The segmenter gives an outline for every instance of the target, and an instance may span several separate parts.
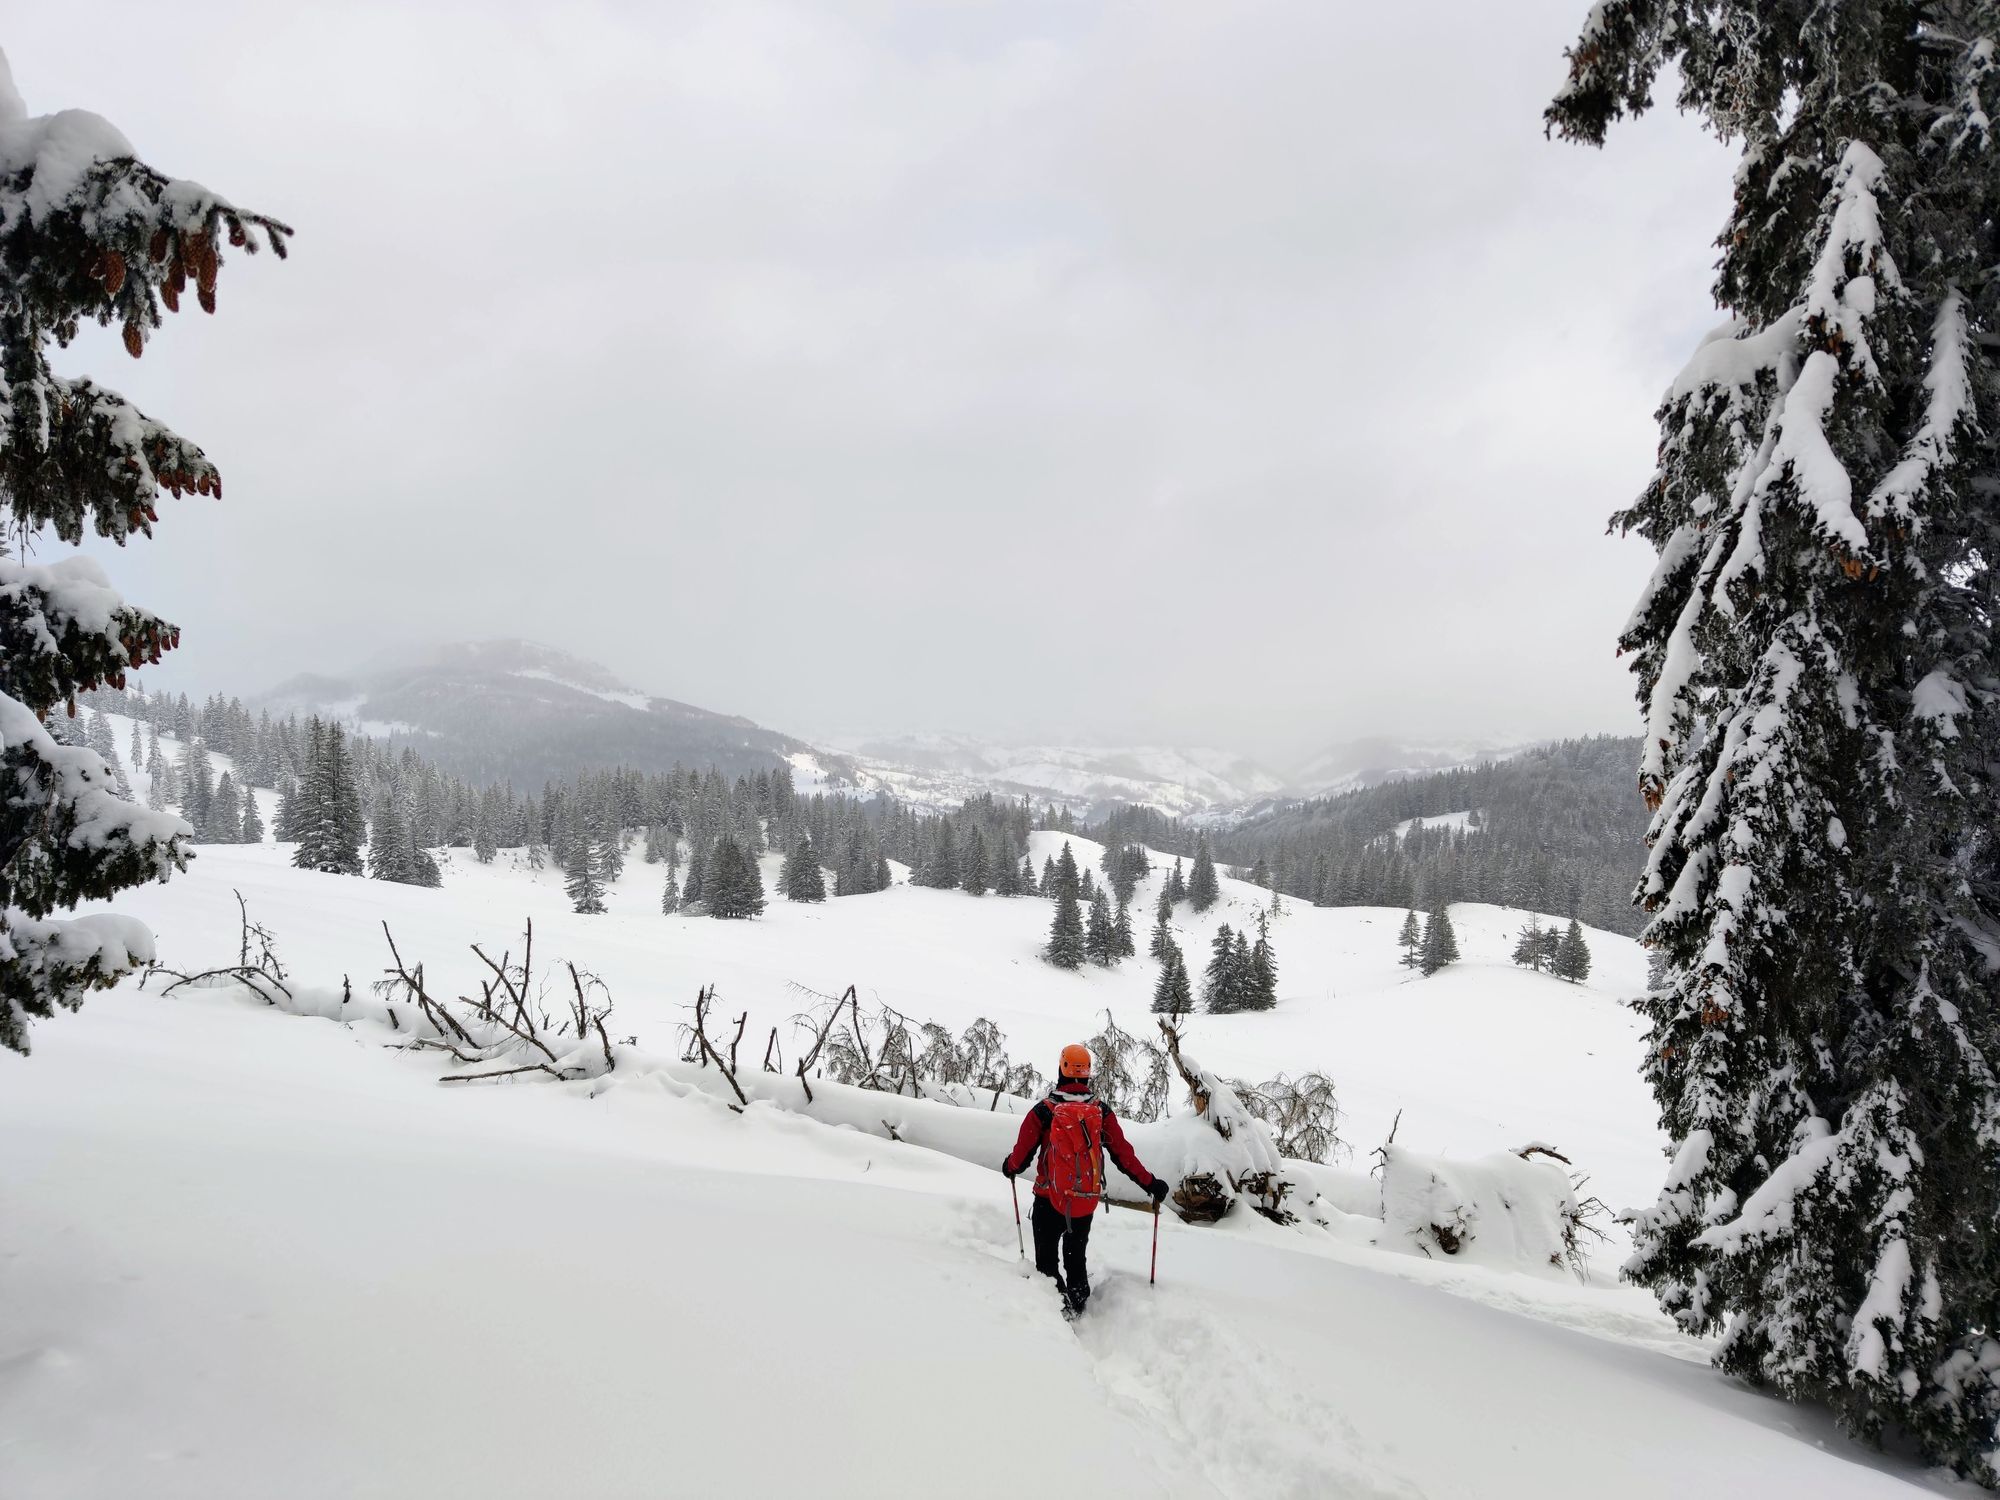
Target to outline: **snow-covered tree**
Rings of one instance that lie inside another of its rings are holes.
[[[1187,898],[1196,912],[1206,912],[1219,898],[1219,882],[1205,837],[1200,843],[1188,878],[1186,890]]]
[[[1460,958],[1448,906],[1440,903],[1425,924],[1418,966],[1421,973],[1427,978]]]
[[[989,875],[985,840],[976,824],[968,829],[958,856],[957,884],[970,895],[979,896],[985,894],[989,881]]]
[[[1237,936],[1225,922],[1218,927],[1211,941],[1211,954],[1204,978],[1203,1000],[1209,1012],[1220,1014],[1232,1013],[1240,1009],[1243,991],[1243,967],[1239,960],[1237,949]]]
[[[2000,221],[2000,10],[1989,0],[1811,6],[1774,0],[1607,0],[1593,8],[1547,120],[1558,135],[1598,145],[1619,116],[1644,110],[1663,67],[1673,69],[1680,105],[1742,149],[1714,290],[1729,317],[1666,391],[1655,476],[1613,524],[1652,543],[1659,561],[1622,635],[1646,718],[1638,785],[1654,812],[1638,897],[1653,917],[1644,940],[1669,958],[1670,984],[1641,1002],[1652,1023],[1646,1072],[1676,1151],[1658,1201],[1637,1218],[1628,1270],[1693,1334],[1721,1333],[1718,1363],[1734,1374],[1831,1407],[1852,1432],[1908,1429],[1930,1456],[1988,1485],[2000,1484],[2000,1235],[2000,847],[1993,813],[1999,757],[2000,399],[1995,224]]]
[[[367,834],[351,747],[338,723],[319,724],[315,719],[306,771],[297,800],[298,845],[293,862],[297,867],[334,873],[360,875],[363,871],[361,848]]]
[[[727,919],[744,919],[761,915],[765,906],[765,897],[757,862],[732,835],[725,835],[716,842],[707,866],[704,885],[704,899],[710,916]]]
[[[788,900],[808,903],[823,902],[826,897],[824,880],[817,852],[809,834],[802,834],[789,853],[780,874],[780,888]]]
[[[1050,964],[1067,969],[1079,968],[1087,957],[1082,914],[1073,881],[1065,888],[1060,880],[1052,876],[1049,883],[1054,889],[1055,910],[1044,955]],[[1064,845],[1064,855],[1068,855],[1068,844]],[[1073,861],[1070,872],[1074,874]]]
[[[1048,872],[1044,884],[1044,894],[1060,898],[1066,896],[1072,899],[1087,898],[1087,893],[1083,888],[1071,844],[1065,841]]]
[[[690,850],[686,871],[679,894],[679,904],[683,906],[694,905],[705,901],[706,869],[708,861],[699,842],[696,842]]]
[[[0,55],[0,510],[7,534],[78,544],[87,528],[115,544],[152,531],[159,491],[220,495],[220,475],[200,449],[86,376],[59,376],[47,361],[50,344],[69,344],[85,320],[120,325],[126,350],[136,358],[191,278],[204,309],[213,311],[221,241],[255,250],[260,236],[282,253],[286,227],[235,208],[205,188],[159,175],[103,118],[78,109],[31,118]],[[154,953],[143,925],[108,913],[63,920],[51,915],[185,868],[188,829],[178,818],[118,798],[111,769],[89,748],[58,745],[46,728],[50,712],[100,683],[122,688],[127,671],[175,646],[175,627],[119,599],[95,560],[74,555],[37,566],[0,552],[0,754],[8,794],[0,802],[0,1046],[26,1052],[28,1021],[79,1005],[86,990],[107,985]]]
[[[481,798],[479,809],[474,825],[472,846],[476,862],[490,865],[498,853],[500,836],[498,788],[488,788]]]
[[[233,773],[225,770],[217,780],[199,835],[205,842],[234,844],[241,840],[241,801]]]
[[[1267,922],[1260,916],[1258,937],[1251,946],[1243,980],[1242,1008],[1248,1010],[1269,1010],[1277,1005],[1277,966],[1274,949],[1270,943]]]
[[[247,786],[244,790],[242,817],[240,827],[240,840],[246,844],[261,844],[264,840],[266,831],[258,806],[256,793]]]
[[[1191,982],[1180,946],[1169,936],[1164,949],[1159,955],[1160,971],[1156,981],[1151,1007],[1154,1013],[1177,1017],[1187,1014],[1194,1008]]]
[[[1398,936],[1398,943],[1404,951],[1399,961],[1404,967],[1417,968],[1421,961],[1422,931],[1416,912],[1412,910],[1407,913]]]
[[[606,909],[603,899],[603,883],[597,846],[591,839],[577,837],[571,839],[564,867],[566,893],[572,901],[574,914],[603,914]]]
[[[1579,923],[1573,918],[1556,946],[1550,968],[1556,976],[1574,983],[1580,983],[1589,976],[1592,961],[1590,951]]]
[[[198,841],[211,842],[210,814],[215,795],[213,768],[206,746],[198,739],[187,748],[180,770],[181,813],[193,830]]]
[[[1114,920],[1104,892],[1100,890],[1093,893],[1089,902],[1085,934],[1085,953],[1091,961],[1102,966],[1111,966],[1117,962],[1118,956]]]
[[[1510,959],[1513,963],[1541,972],[1551,960],[1545,941],[1548,934],[1540,927],[1539,914],[1531,914],[1530,921],[1520,931]],[[1410,920],[1414,924],[1414,913]]]

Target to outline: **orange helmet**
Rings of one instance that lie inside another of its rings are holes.
[[[1069,1044],[1063,1048],[1060,1055],[1059,1072],[1062,1078],[1087,1078],[1092,1077],[1093,1063],[1089,1049],[1081,1044]]]

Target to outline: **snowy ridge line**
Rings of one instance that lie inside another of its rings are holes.
[[[545,1043],[510,1024],[481,1023],[461,1002],[389,998],[293,985],[287,990],[224,974],[175,987],[225,993],[294,1015],[332,1020],[389,1048],[449,1052],[464,1070],[440,1074],[440,1083],[545,1076],[592,1099],[617,1086],[649,1086],[741,1114],[775,1111],[996,1170],[1014,1146],[1020,1119],[1036,1101],[993,1090],[924,1082],[925,1098],[757,1069],[735,1071],[667,1058],[629,1042],[612,1043],[600,1023],[610,1010],[591,1011],[583,979],[571,1021],[583,1035],[563,1037],[531,1025]],[[1580,1267],[1574,1227],[1582,1217],[1568,1176],[1559,1166],[1508,1151],[1461,1163],[1389,1146],[1381,1184],[1357,1170],[1280,1157],[1267,1126],[1246,1111],[1225,1082],[1189,1058],[1184,1061],[1209,1093],[1209,1114],[1185,1112],[1157,1121],[1123,1122],[1140,1160],[1174,1186],[1205,1175],[1226,1177],[1233,1187],[1267,1171],[1282,1175],[1292,1231],[1433,1259],[1441,1255],[1500,1269],[1560,1275],[1565,1264]],[[1146,1189],[1106,1159],[1106,1199],[1135,1209],[1147,1201]],[[1264,1217],[1245,1208],[1257,1196],[1245,1186],[1227,1219],[1242,1228]],[[1212,1122],[1219,1118],[1230,1128],[1225,1140]]]

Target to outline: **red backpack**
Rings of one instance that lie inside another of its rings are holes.
[[[1042,1170],[1051,1206],[1068,1217],[1080,1217],[1092,1213],[1103,1194],[1103,1113],[1101,1105],[1093,1099],[1059,1101],[1050,1099],[1051,1119],[1043,1152]]]

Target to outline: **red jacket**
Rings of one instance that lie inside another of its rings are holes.
[[[1046,1153],[1041,1151],[1053,1120],[1052,1102],[1069,1097],[1089,1101],[1088,1091],[1058,1089],[1024,1116],[1015,1147],[1003,1167],[1010,1177],[1024,1169],[1031,1154],[1040,1152],[1033,1192],[1049,1201],[1052,1208],[1069,1218],[1090,1216],[1096,1208],[1096,1199],[1076,1197],[1051,1185]],[[1121,1171],[1132,1180],[1150,1190],[1154,1177],[1137,1158],[1110,1106],[1091,1100],[1102,1113],[1101,1137],[1104,1145]]]

